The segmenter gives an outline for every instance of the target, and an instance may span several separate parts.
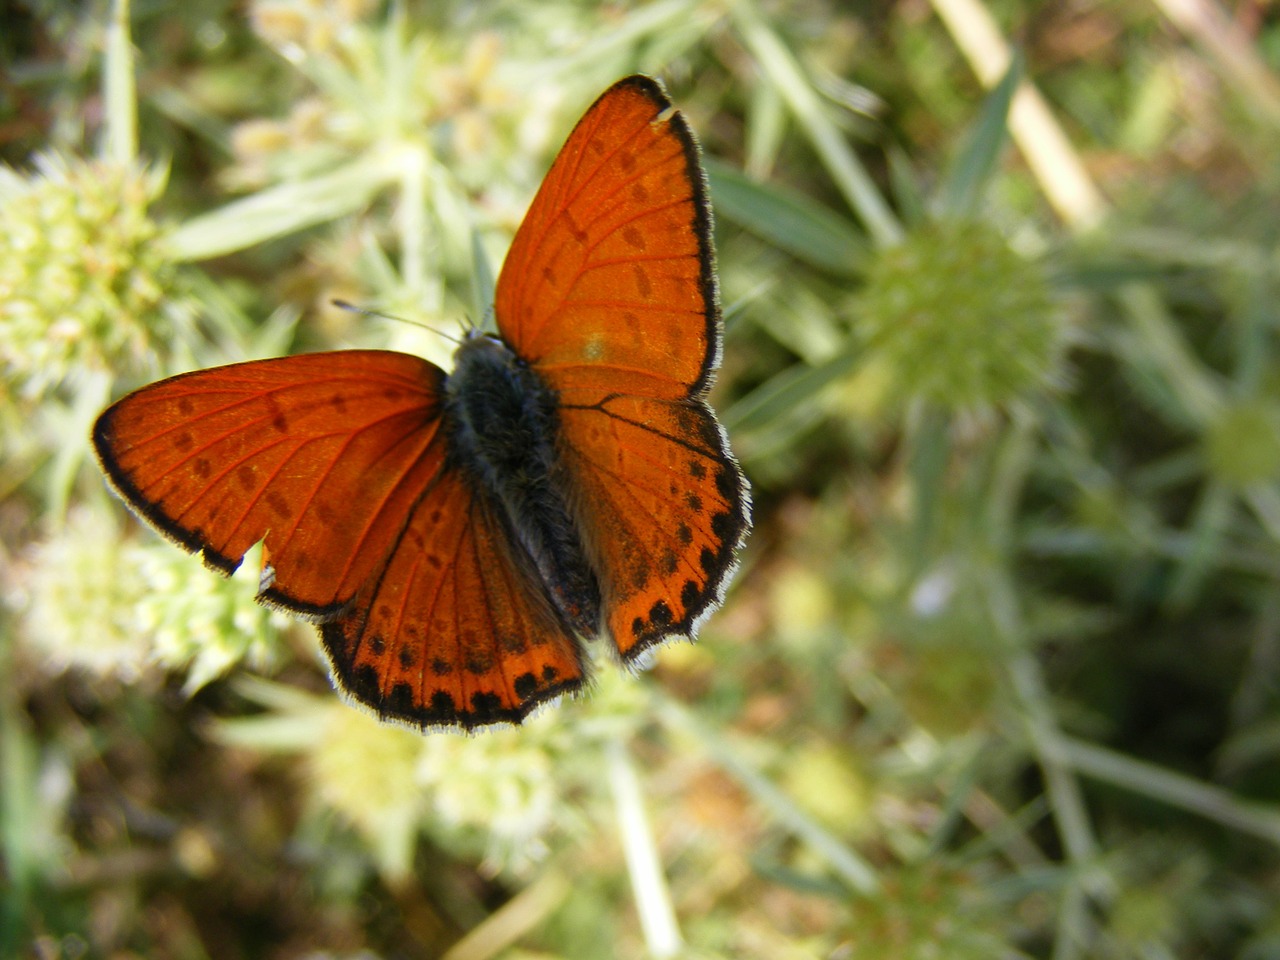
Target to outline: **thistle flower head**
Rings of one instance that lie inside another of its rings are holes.
[[[436,836],[470,852],[482,852],[489,870],[520,872],[540,860],[547,852],[546,836],[556,824],[562,802],[556,776],[557,758],[538,729],[546,726],[548,718],[533,721],[520,730],[493,731],[476,738],[432,737],[424,741],[418,769],[421,781],[431,797]]]
[[[409,729],[382,724],[373,717],[340,703],[335,697],[315,705],[322,722],[308,725],[317,735],[304,746],[309,781],[316,801],[340,815],[367,843],[381,872],[390,880],[402,880],[410,874],[416,834],[427,810],[427,798],[418,780],[418,762],[424,745],[421,735]]]
[[[163,187],[163,176],[155,171],[46,154],[36,158],[36,172],[25,176],[0,166],[0,202],[5,212],[5,229],[0,232],[0,376],[6,391],[31,399],[42,396],[80,369],[110,369],[147,364],[167,338],[167,323],[159,307],[173,270],[156,241],[159,229],[146,210]]]
[[[1002,405],[1056,383],[1062,336],[1061,322],[1041,267],[1013,251],[994,228],[979,222],[929,224],[916,230],[899,245],[883,250],[873,264],[855,306],[855,321],[875,361],[884,366],[897,400],[919,400],[952,412],[979,412]]]
[[[1235,490],[1280,477],[1280,408],[1267,400],[1251,399],[1228,405],[1207,428],[1204,439],[1204,453],[1210,475]]]
[[[122,543],[117,526],[107,512],[78,508],[72,511],[63,530],[31,548],[16,575],[11,595],[17,598],[23,636],[32,650],[44,656],[50,669],[58,671],[78,666],[99,677],[112,677],[127,681],[135,680],[145,669],[150,657],[144,635],[137,629],[135,607],[146,591],[146,584],[134,559],[134,548]]]
[[[271,658],[284,617],[253,602],[253,591],[237,579],[226,581],[201,568],[200,561],[158,541],[135,542],[124,539],[108,512],[83,508],[72,511],[65,528],[31,550],[17,595],[22,596],[23,632],[32,648],[42,652],[53,669],[83,668],[95,675],[133,681],[152,663],[187,672],[185,689],[190,694],[246,658],[260,663]]]
[[[293,58],[309,53],[322,53],[331,50],[340,37],[369,15],[377,6],[376,0],[341,0],[337,3],[319,0],[258,0],[249,6],[250,17],[256,31],[277,48]]]
[[[290,622],[286,616],[254,602],[260,562],[255,562],[256,551],[247,557],[231,580],[213,575],[196,560],[150,538],[147,543],[134,546],[129,555],[146,587],[133,610],[139,632],[150,641],[153,658],[164,667],[187,672],[183,690],[190,695],[243,661],[259,668],[275,662],[281,633]]]
[[[547,851],[546,836],[556,825],[563,806],[555,772],[559,757],[538,720],[518,730],[495,730],[476,737],[423,734],[415,730],[387,724],[337,701],[292,693],[272,696],[275,708],[299,721],[304,711],[311,720],[283,724],[298,735],[291,746],[305,755],[312,795],[319,804],[337,813],[367,844],[382,874],[394,882],[409,877],[418,832],[428,833],[438,844],[467,856],[481,855],[492,872],[520,871],[539,861]],[[249,731],[243,742],[250,742],[256,718],[224,724]]]

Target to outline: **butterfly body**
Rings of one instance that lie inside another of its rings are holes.
[[[472,332],[455,352],[454,369],[445,380],[445,425],[451,462],[474,478],[476,488],[499,510],[508,530],[523,549],[520,560],[527,558],[564,622],[581,636],[595,636],[600,626],[600,588],[588,561],[570,507],[572,496],[569,479],[559,467],[557,450],[558,396],[501,338]]]
[[[719,359],[721,334],[709,205],[694,136],[655,80],[638,76],[618,81],[589,108],[557,156],[511,245],[494,293],[498,336],[471,333],[460,345],[452,374],[416,356],[358,349],[256,361],[182,374],[135,391],[104,411],[92,436],[105,475],[124,500],[158,530],[224,573],[236,569],[249,547],[262,541],[267,559],[258,599],[316,621],[337,688],[381,717],[427,730],[519,722],[541,703],[582,688],[588,675],[583,640],[604,635],[625,664],[674,636],[690,638],[721,600],[749,525],[749,490],[706,397]]]

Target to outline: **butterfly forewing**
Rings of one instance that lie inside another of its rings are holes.
[[[95,424],[94,442],[103,467],[122,496],[157,528],[225,573],[235,569],[251,545],[263,539],[275,577],[263,599],[318,619],[337,614],[383,562],[414,505],[443,466],[443,445],[432,443],[439,430],[442,371],[417,357],[382,351],[348,351],[251,362],[180,375],[132,393],[108,409]]]
[[[495,310],[502,335],[519,353],[550,377],[570,402],[590,402],[606,390],[650,396],[681,397],[702,384],[713,357],[718,332],[707,206],[691,133],[654,80],[634,76],[613,85],[583,117],[557,157],[512,244],[496,289]]]
[[[600,577],[607,625],[625,659],[670,636],[691,636],[701,618],[718,603],[749,524],[747,486],[705,397],[717,366],[721,332],[708,201],[695,138],[655,80],[634,76],[612,86],[583,117],[555,161],[516,236],[499,281],[495,305],[500,332],[556,392],[560,403],[558,447],[565,482],[570,486],[585,546]]]

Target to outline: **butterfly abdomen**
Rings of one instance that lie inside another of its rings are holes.
[[[445,418],[451,460],[470,475],[493,505],[497,506],[509,530],[523,549],[565,623],[582,636],[595,636],[600,626],[600,587],[584,553],[556,467],[557,399],[554,391],[505,344],[493,336],[475,334],[468,336],[455,354],[455,370],[447,377]]]

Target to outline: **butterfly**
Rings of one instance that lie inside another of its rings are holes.
[[[349,350],[252,361],[178,375],[130,393],[103,412],[92,430],[100,465],[114,490],[150,525],[225,574],[233,572],[254,543],[265,544],[259,601],[317,623],[337,689],[385,719],[429,730],[521,722],[538,704],[581,689],[589,674],[584,641],[606,635],[624,664],[639,665],[647,651],[673,637],[690,637],[721,601],[750,523],[748,486],[706,397],[719,362],[722,333],[709,201],[695,137],[656,79],[636,75],[616,82],[588,109],[557,156],[511,244],[494,292],[497,335],[471,331],[460,341],[450,373],[419,357],[391,351]]]

